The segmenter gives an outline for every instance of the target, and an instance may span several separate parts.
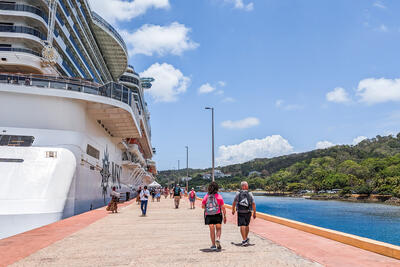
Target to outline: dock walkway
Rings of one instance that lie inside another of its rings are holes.
[[[23,248],[11,249],[16,244],[22,244],[25,237],[27,249],[34,250],[32,254],[23,256],[21,260],[14,262],[13,266],[201,266],[353,266],[400,266],[400,262],[396,260],[349,246],[330,240],[283,226],[257,219],[254,228],[260,234],[250,233],[250,239],[254,246],[246,247],[237,246],[230,243],[242,241],[237,227],[233,223],[234,219],[230,214],[228,223],[223,226],[221,243],[223,247],[221,252],[209,252],[210,243],[208,227],[204,225],[202,212],[198,202],[196,210],[190,210],[186,199],[182,200],[181,207],[175,210],[171,199],[162,199],[160,203],[154,202],[149,204],[147,217],[140,217],[140,207],[132,202],[122,208],[118,214],[107,214],[104,209],[92,211],[54,224],[58,224],[60,229],[51,225],[0,241],[0,267],[3,260],[8,260],[8,264],[13,262],[11,257],[18,258],[23,254]],[[39,232],[48,234],[46,241],[52,244],[39,244],[36,250],[34,241]],[[262,228],[262,223],[268,223],[268,229]],[[300,238],[306,238],[294,245]],[[53,236],[58,234],[57,238],[52,241]],[[68,220],[74,221],[68,226]]]

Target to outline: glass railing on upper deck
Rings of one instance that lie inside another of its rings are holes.
[[[3,51],[10,52],[17,52],[28,53],[36,56],[41,57],[41,54],[38,52],[34,51],[30,49],[22,48],[3,47],[0,47],[0,52],[5,52]]]
[[[29,34],[37,37],[41,39],[42,40],[46,40],[47,36],[38,30],[30,27],[23,26],[19,26],[3,25],[0,24],[0,32],[4,32],[19,33]]]
[[[29,75],[0,73],[0,83],[5,83],[24,86],[31,86],[54,89],[58,89],[78,92],[96,95],[104,97],[111,98],[129,105],[133,112],[137,121],[138,121],[140,117],[134,100],[132,102],[132,92],[129,88],[117,83],[113,82],[103,85],[98,84],[93,82],[81,79],[64,77],[57,76],[35,75],[36,74]]]
[[[0,10],[15,11],[29,12],[37,15],[43,18],[46,22],[47,24],[48,20],[48,15],[40,9],[34,6],[22,4],[8,3],[0,3]]]
[[[94,19],[110,31],[115,37],[122,45],[125,51],[127,51],[127,48],[125,42],[118,32],[105,20],[99,15],[95,12],[92,11],[92,15]]]

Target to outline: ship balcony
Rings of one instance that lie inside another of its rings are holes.
[[[52,96],[70,98],[87,102],[87,110],[91,117],[97,121],[111,137],[128,138],[141,138],[141,133],[139,123],[139,114],[134,103],[130,89],[118,84],[112,83],[102,86],[96,83],[83,80],[64,77],[57,77],[42,75],[24,75],[0,74],[0,83],[11,85],[9,86],[1,86],[0,90],[4,91],[19,92],[29,94],[47,95]],[[20,86],[20,89],[13,86]],[[49,90],[42,90],[45,88]]]
[[[47,35],[37,29],[25,26],[18,26],[4,25],[0,25],[0,37],[3,38],[25,38],[30,39],[39,43],[47,39]]]
[[[105,61],[109,67],[111,74],[116,81],[125,71],[128,65],[128,51],[125,43],[123,39],[115,29],[106,21],[100,16],[94,12],[92,12],[92,23],[94,31],[95,36],[98,41],[100,48],[104,56]]]
[[[35,25],[29,22],[29,20],[33,20],[38,21],[45,27],[47,27],[48,19],[48,14],[39,8],[35,6],[25,4],[7,3],[0,3],[0,15],[3,16],[12,16],[20,18],[23,16],[29,25]]]

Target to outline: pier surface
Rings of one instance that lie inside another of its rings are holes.
[[[253,246],[245,247],[237,246],[231,242],[240,243],[241,237],[228,208],[228,223],[222,226],[222,252],[209,252],[210,243],[208,227],[204,225],[203,214],[198,201],[196,210],[190,210],[187,199],[182,199],[180,209],[173,209],[173,199],[162,199],[160,203],[149,203],[147,217],[140,217],[140,207],[132,202],[123,205],[118,214],[109,214],[103,208],[83,214],[34,230],[6,239],[0,240],[0,266],[11,264],[15,266],[174,266],[211,266],[215,265],[228,266],[391,266],[400,266],[400,261],[287,227],[259,219],[251,225],[254,232],[249,235]]]

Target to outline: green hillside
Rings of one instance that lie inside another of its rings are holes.
[[[311,190],[315,191],[337,189],[342,189],[342,193],[348,193],[352,192],[366,194],[389,194],[400,198],[400,133],[396,136],[378,136],[372,139],[365,140],[355,146],[347,145],[340,145],[324,149],[315,150],[308,152],[294,154],[267,159],[257,159],[241,164],[236,164],[218,168],[223,172],[232,174],[232,177],[217,180],[221,186],[227,189],[237,189],[240,181],[247,180],[252,190],[258,188],[276,192],[283,191],[297,192],[301,190]],[[157,179],[164,184],[175,181],[180,177],[186,176],[186,170],[178,171],[161,171]],[[210,182],[201,178],[202,173],[210,172],[210,169],[202,170],[189,169],[189,175],[195,178],[190,181],[190,186],[204,185]],[[258,171],[263,174],[259,177],[248,177],[248,173],[252,171]]]

